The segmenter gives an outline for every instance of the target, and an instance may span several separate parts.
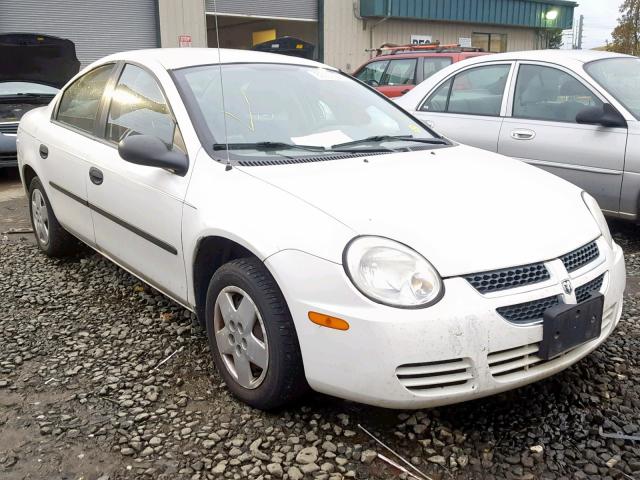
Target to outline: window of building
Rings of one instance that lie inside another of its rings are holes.
[[[489,33],[473,33],[472,38],[472,46],[475,48],[481,48],[488,52],[497,53],[507,52],[507,34]]]

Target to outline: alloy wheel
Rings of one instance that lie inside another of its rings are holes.
[[[234,286],[227,286],[221,290],[215,302],[213,323],[216,345],[226,368],[239,385],[248,389],[254,389],[261,385],[267,373],[269,359],[267,337],[262,317],[251,297],[243,290]]]
[[[39,241],[43,245],[47,245],[49,241],[49,216],[47,206],[44,197],[39,189],[34,189],[32,195],[31,202],[32,206],[31,210],[33,223],[36,235]]]

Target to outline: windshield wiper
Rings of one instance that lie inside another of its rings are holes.
[[[213,145],[214,151],[227,150],[256,150],[260,151],[281,150],[303,150],[317,152],[326,152],[325,148],[321,146],[301,145],[291,144],[283,142],[272,142],[264,141],[266,142],[246,143],[217,143]]]
[[[396,136],[386,135],[379,135],[377,136],[373,136],[358,140],[351,141],[338,144],[332,146],[331,149],[337,149],[360,145],[360,144],[389,142],[396,141],[405,141],[429,144],[438,145],[448,145],[448,142],[444,140],[435,138],[431,139],[421,138],[415,138],[411,135],[400,135]]]

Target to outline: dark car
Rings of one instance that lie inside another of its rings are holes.
[[[476,56],[490,54],[478,48],[468,48],[457,45],[444,45],[436,44],[399,46],[386,44],[375,50],[378,55],[359,68],[353,76],[373,87],[388,97],[392,98],[401,96],[407,93],[415,86],[428,78],[435,73],[452,64]]]
[[[0,169],[17,165],[16,146],[16,137],[19,121],[25,113],[34,108],[48,104],[63,85],[79,71],[80,64],[76,56],[74,43],[69,40],[51,36],[25,33],[0,34],[0,98]]]

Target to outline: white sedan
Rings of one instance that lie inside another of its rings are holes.
[[[456,141],[519,159],[562,177],[593,195],[607,215],[634,221],[640,220],[640,58],[608,52],[573,50],[539,50],[507,53],[480,57],[457,63],[439,72],[399,99],[397,103],[440,133]]]
[[[393,408],[418,408],[464,401],[515,388],[557,373],[591,352],[611,334],[621,316],[625,274],[622,250],[613,241],[596,201],[578,188],[550,174],[511,159],[447,141],[375,91],[333,68],[306,60],[254,52],[207,49],[164,49],[117,54],[92,64],[70,81],[48,106],[25,114],[17,134],[20,171],[31,202],[31,216],[40,250],[54,257],[73,250],[74,236],[189,309],[205,324],[213,358],[230,391],[249,404],[267,410],[299,398],[308,388],[355,401]]]

